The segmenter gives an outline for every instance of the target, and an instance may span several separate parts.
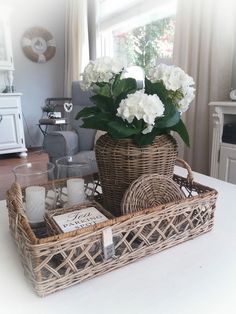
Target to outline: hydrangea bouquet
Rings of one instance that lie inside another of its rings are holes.
[[[82,118],[83,122],[82,127],[106,131],[112,138],[117,139],[132,138],[137,145],[142,146],[151,144],[156,136],[176,131],[189,147],[189,136],[181,117],[182,112],[186,111],[194,97],[194,80],[178,67],[161,64],[148,70],[145,77],[144,88],[138,91],[136,80],[132,78],[125,78],[123,65],[116,60],[108,57],[103,57],[94,61],[90,61],[82,75],[81,88],[84,90],[91,90],[92,95],[91,100],[94,104],[94,106],[82,109],[77,115],[77,119]]]

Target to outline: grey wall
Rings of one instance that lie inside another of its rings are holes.
[[[63,97],[64,73],[64,34],[65,0],[0,0],[0,4],[5,4],[12,7],[11,22],[11,29],[13,48],[13,53],[15,70],[14,75],[14,85],[17,92],[22,92],[22,106],[23,114],[25,119],[24,124],[26,143],[27,147],[41,146],[43,139],[37,124],[42,115],[41,106],[43,106],[45,98],[52,97]],[[25,56],[21,47],[21,38],[26,29],[33,26],[40,26],[45,28],[52,33],[56,41],[56,54],[54,58],[43,64],[34,63]]]

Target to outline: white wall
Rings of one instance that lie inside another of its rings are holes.
[[[15,70],[14,75],[14,85],[17,92],[22,92],[22,108],[25,119],[24,124],[26,143],[27,147],[41,146],[43,139],[37,124],[42,114],[41,108],[44,104],[44,100],[49,97],[63,97],[64,73],[64,26],[65,4],[66,0],[0,0],[0,4],[5,4],[12,7],[11,22],[11,29],[13,48],[13,53]],[[52,33],[56,41],[56,54],[54,58],[43,64],[34,63],[25,56],[21,47],[21,39],[23,34],[28,28],[34,26],[40,26],[45,28]]]
[[[232,88],[235,89],[236,89],[236,39],[235,42],[234,57],[233,71],[232,80]],[[236,36],[236,29],[235,31],[235,38]]]

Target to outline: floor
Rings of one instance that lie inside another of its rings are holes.
[[[18,165],[28,162],[36,162],[40,161],[43,162],[47,162],[48,160],[48,154],[42,150],[40,149],[36,149],[38,150],[32,150],[28,152],[28,156],[25,158],[20,158],[17,154],[1,155],[0,156],[0,200],[6,199],[5,198],[5,194],[6,192],[14,181],[14,176],[12,172],[12,168]]]

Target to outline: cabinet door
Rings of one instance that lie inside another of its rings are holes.
[[[220,156],[219,173],[219,177],[220,179],[231,183],[236,184],[236,145],[228,146],[226,146],[222,145],[220,151]]]
[[[14,148],[18,148],[22,147],[23,143],[23,139],[21,135],[20,122],[19,110],[16,108],[17,109],[11,108],[13,109],[2,109],[0,113],[0,150],[10,149]]]

